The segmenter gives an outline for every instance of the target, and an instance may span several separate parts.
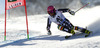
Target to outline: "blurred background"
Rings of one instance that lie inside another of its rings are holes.
[[[99,6],[100,4],[100,0],[26,0],[27,8],[28,15],[34,15],[43,14],[47,14],[46,11],[47,7],[50,5],[56,6],[55,7],[56,9],[63,8],[70,8],[70,9],[75,11],[81,7],[89,2],[91,3],[87,6],[84,8],[91,8],[97,6]],[[25,15],[25,11],[24,6],[20,6],[22,7],[19,7],[12,9],[9,10],[9,14],[13,16],[13,15],[16,16],[21,16]],[[4,15],[4,12],[5,8],[4,10],[5,6],[5,1],[4,0],[0,0],[0,14]]]

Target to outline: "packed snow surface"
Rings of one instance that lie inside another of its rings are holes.
[[[27,36],[26,23],[26,19],[25,21],[26,17],[25,16],[17,17],[13,17],[7,18],[7,37],[6,35],[7,40],[5,42],[4,39],[4,18],[0,18],[0,48],[100,48],[100,11],[99,13],[100,9],[100,6],[96,6],[98,7],[88,8],[86,8],[79,11],[73,16],[68,13],[64,13],[64,16],[68,19],[69,19],[72,24],[76,26],[79,26],[85,28],[86,26],[88,30],[93,31],[93,34],[89,37],[85,38],[82,34],[80,35],[74,36],[68,39],[65,39],[64,36],[69,35],[70,35],[69,33],[61,31],[57,29],[57,25],[54,23],[52,23],[51,28],[52,35],[47,35],[46,27],[47,23],[47,19],[48,15],[47,14],[43,15],[42,14],[40,15],[32,15],[28,16],[29,28],[29,37],[30,37],[28,41]]]

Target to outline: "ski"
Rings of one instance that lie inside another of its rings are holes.
[[[81,38],[88,37],[92,35],[92,32],[88,34],[84,33],[77,34],[69,36],[65,36],[65,39],[74,38]]]
[[[72,36],[65,36],[65,39],[67,39],[71,37]]]

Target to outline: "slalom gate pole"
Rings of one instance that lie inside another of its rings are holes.
[[[88,5],[89,4],[91,3],[88,3],[76,11],[75,10],[75,14],[77,12]]]
[[[29,35],[28,24],[27,12],[26,4],[26,0],[24,0],[25,6],[25,8],[26,20],[27,32],[27,38],[29,41]]]
[[[4,30],[5,28],[4,37],[4,41],[6,41],[6,10],[7,0],[5,0],[5,26]]]

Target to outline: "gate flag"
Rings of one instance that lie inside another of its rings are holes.
[[[25,8],[26,21],[27,33],[27,37],[29,41],[29,35],[28,24],[28,20],[27,13],[26,0],[5,0],[5,29],[4,36],[4,40],[6,40],[6,10],[14,8],[21,6],[24,6]]]
[[[6,7],[7,5],[6,10],[14,8],[21,6],[24,6],[25,4],[24,0],[7,0],[6,4],[7,3]]]

